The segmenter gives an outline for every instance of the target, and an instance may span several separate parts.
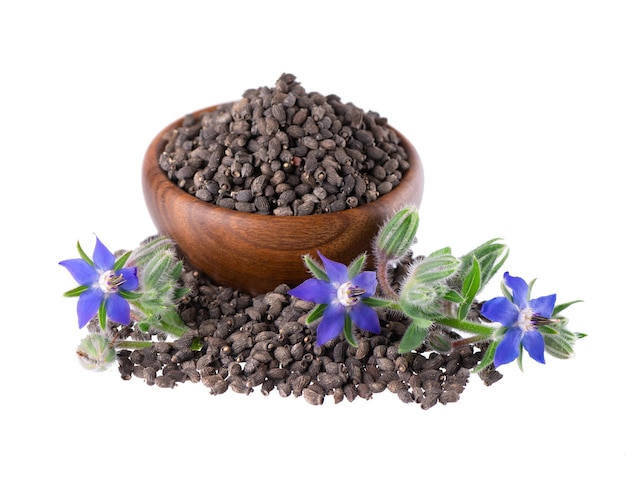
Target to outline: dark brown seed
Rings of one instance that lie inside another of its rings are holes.
[[[293,360],[291,352],[289,348],[285,346],[280,346],[282,347],[277,347],[274,351],[274,356],[282,366],[286,366],[290,364]]]
[[[161,376],[156,377],[155,382],[158,387],[163,388],[174,388],[176,384],[175,380],[172,378],[168,376],[161,375]]]
[[[275,388],[275,384],[274,380],[270,379],[267,379],[266,381],[262,383],[261,388],[261,392],[264,396],[268,396],[273,389]]]
[[[247,395],[252,391],[251,387],[247,386],[246,381],[242,378],[238,376],[235,376],[228,379],[227,382],[231,390],[237,393],[241,393]]]
[[[290,385],[293,393],[296,396],[300,396],[305,387],[308,386],[311,381],[311,376],[307,374],[292,374],[287,381]]]
[[[303,396],[306,402],[313,405],[322,405],[324,400],[324,394],[316,390],[311,387],[308,387],[303,390]]]

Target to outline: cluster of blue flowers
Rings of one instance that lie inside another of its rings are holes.
[[[356,346],[355,329],[375,334],[380,333],[381,327],[377,308],[392,309],[410,322],[398,349],[402,353],[416,350],[429,340],[430,332],[436,325],[467,336],[448,345],[450,349],[461,344],[490,343],[477,370],[490,366],[499,367],[517,359],[521,367],[523,349],[535,361],[545,364],[545,352],[562,359],[572,357],[574,343],[585,334],[571,332],[560,312],[577,301],[556,305],[556,293],[531,299],[531,286],[523,279],[505,272],[503,278],[503,295],[479,304],[475,297],[501,266],[508,255],[506,247],[494,240],[485,243],[458,259],[446,247],[416,261],[398,291],[392,288],[387,275],[391,264],[407,256],[413,244],[418,221],[416,208],[407,207],[393,216],[381,230],[374,244],[378,268],[376,272],[364,270],[366,258],[364,253],[348,265],[333,261],[318,252],[321,263],[306,254],[303,262],[313,276],[289,291],[291,295],[314,305],[307,318],[307,324],[316,323],[317,345],[322,346],[343,334],[349,344]],[[146,330],[154,326],[179,337],[187,329],[176,312],[176,300],[186,292],[176,286],[183,264],[175,258],[172,241],[161,236],[137,251],[127,253],[118,258],[97,239],[92,258],[87,257],[78,243],[80,258],[60,261],[80,285],[64,295],[78,298],[77,312],[80,329],[97,317],[104,331],[108,321],[123,325],[136,321]],[[92,340],[86,347],[94,355],[109,357],[107,348]],[[479,306],[479,320],[469,318],[469,310]],[[448,346],[432,339],[430,345]],[[384,296],[376,296],[380,290]]]

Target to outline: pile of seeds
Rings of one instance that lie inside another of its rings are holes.
[[[352,401],[357,398],[370,399],[373,395],[387,390],[396,394],[402,402],[420,404],[424,410],[438,404],[458,401],[467,383],[471,369],[478,363],[484,352],[481,347],[463,346],[446,355],[425,349],[402,355],[398,354],[398,344],[408,324],[380,311],[382,333],[377,335],[367,333],[359,334],[359,348],[351,347],[342,337],[322,346],[315,345],[315,329],[305,324],[304,320],[312,305],[289,295],[287,286],[278,286],[273,292],[251,296],[230,288],[213,285],[200,273],[186,266],[182,278],[184,285],[192,291],[179,307],[180,316],[192,330],[180,339],[168,343],[163,335],[150,348],[139,350],[123,350],[118,353],[119,370],[123,379],[142,378],[149,385],[171,388],[182,382],[203,383],[213,395],[230,391],[247,394],[259,389],[264,396],[274,392],[283,397],[303,397],[308,403],[320,405],[329,397],[336,403],[343,400]],[[131,327],[123,327],[118,330],[121,339],[151,340],[152,335],[143,333]],[[489,385],[502,377],[493,367],[479,373],[485,384]],[[396,277],[402,277],[409,264],[404,262],[396,270]],[[201,341],[202,350],[193,350],[193,341]]]
[[[388,127],[386,119],[371,111],[366,113],[351,103],[343,104],[338,96],[307,93],[292,74],[282,74],[273,88],[263,87],[247,90],[239,101],[225,104],[199,118],[189,115],[184,118],[182,126],[168,133],[164,150],[159,159],[160,166],[178,186],[202,200],[228,208],[246,212],[284,216],[334,212],[368,203],[389,192],[398,184],[409,165],[407,154],[394,130]]]

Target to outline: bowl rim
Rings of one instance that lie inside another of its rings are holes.
[[[232,101],[217,104],[197,110],[172,122],[160,131],[150,143],[144,157],[142,177],[144,191],[144,195],[147,194],[148,171],[157,171],[161,174],[152,177],[158,179],[158,186],[152,184],[149,189],[154,190],[162,186],[167,194],[173,194],[185,201],[195,205],[215,209],[221,213],[244,217],[250,220],[265,223],[272,221],[277,224],[284,223],[294,225],[301,223],[311,222],[312,217],[316,220],[327,215],[333,214],[345,218],[355,215],[360,215],[374,209],[385,208],[388,202],[394,201],[395,192],[402,191],[415,183],[419,190],[419,195],[412,204],[420,205],[422,200],[424,187],[424,174],[422,161],[417,151],[411,142],[399,131],[389,124],[385,125],[394,131],[403,147],[407,153],[410,166],[403,174],[398,184],[387,193],[368,203],[340,211],[319,213],[300,216],[278,216],[271,214],[263,214],[240,211],[226,208],[210,202],[201,200],[183,189],[169,179],[165,171],[160,167],[158,160],[163,151],[167,134],[180,127],[186,116],[192,115],[197,121],[203,114],[217,110],[219,107],[233,103]]]

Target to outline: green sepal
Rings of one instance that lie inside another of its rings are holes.
[[[517,358],[517,363],[520,370],[521,371],[523,372],[523,358],[524,354],[523,351],[523,347],[521,343],[520,342],[519,349],[519,354]]]
[[[183,261],[178,261],[170,272],[171,279],[172,281],[176,281],[179,279],[183,269]]]
[[[365,253],[362,253],[352,261],[348,267],[348,279],[352,279],[362,271],[367,257]]]
[[[190,288],[186,287],[179,287],[175,289],[173,296],[173,301],[176,302],[180,300],[186,296],[190,291]]]
[[[536,281],[536,278],[535,278],[528,282],[528,293],[526,299],[527,301],[530,300],[530,299],[532,295],[532,288],[533,288]]]
[[[146,333],[150,331],[150,324],[146,322],[138,322],[137,325],[138,328],[141,332]]]
[[[513,299],[512,294],[508,287],[506,285],[504,281],[505,280],[502,280],[500,286],[502,287],[500,287],[504,297],[508,299],[511,302],[513,302]]]
[[[492,341],[489,345],[482,359],[479,363],[473,370],[474,373],[478,373],[493,363],[498,342]]]
[[[139,292],[126,291],[122,289],[118,289],[118,294],[123,298],[129,301],[135,300],[141,297],[143,294]]]
[[[94,267],[95,265],[92,259],[87,256],[87,255],[82,248],[79,241],[77,241],[77,247],[80,257],[91,266]]]
[[[405,332],[399,345],[398,352],[401,354],[407,353],[418,349],[424,342],[430,329],[419,326],[417,321],[413,320]]]
[[[564,310],[568,307],[576,303],[583,302],[583,300],[575,300],[565,303],[556,305],[554,308],[552,315],[555,316],[562,312]]]
[[[126,263],[128,259],[132,253],[132,251],[128,251],[116,260],[113,267],[113,270],[116,271],[122,268]]]
[[[352,320],[349,315],[346,315],[344,323],[344,335],[346,340],[350,345],[354,347],[358,347],[358,343],[354,337],[353,332],[353,324]]]
[[[89,286],[85,285],[82,285],[75,288],[65,292],[63,295],[66,297],[75,297],[80,295],[85,291],[89,289]]]
[[[100,326],[102,330],[106,330],[106,317],[107,319],[105,300],[103,300],[100,304],[98,311],[98,317]]]
[[[369,297],[361,299],[361,302],[371,307],[378,308],[394,308],[396,303],[394,301],[376,297],[371,296],[373,297]]]
[[[560,333],[559,329],[550,325],[544,325],[538,328],[538,329],[542,334],[553,335],[558,334]]]
[[[325,281],[329,281],[328,277],[322,266],[316,261],[308,254],[307,254],[302,257],[306,267],[313,276],[318,279]]]
[[[323,313],[327,306],[327,304],[316,304],[314,308],[309,312],[305,320],[307,325],[309,325],[318,319],[322,317]]]

